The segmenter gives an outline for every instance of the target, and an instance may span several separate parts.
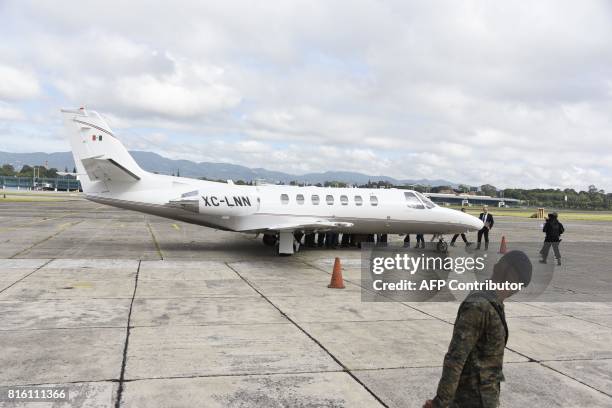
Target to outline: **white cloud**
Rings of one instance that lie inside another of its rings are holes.
[[[7,103],[0,101],[0,120],[15,121],[23,120],[25,118],[25,114],[19,109],[12,106]]]
[[[15,100],[30,99],[38,96],[40,92],[40,87],[37,79],[35,75],[29,71],[12,66],[0,64],[0,100]]]
[[[481,1],[458,2],[352,1],[322,2],[293,1],[257,4],[241,0],[221,2],[182,1],[170,7],[153,6],[143,0],[123,2],[118,7],[101,0],[58,4],[45,2],[5,1],[0,7],[5,24],[0,24],[0,99],[13,102],[0,106],[0,120],[10,122],[33,117],[42,133],[57,120],[54,115],[59,105],[87,105],[103,112],[130,144],[178,158],[230,162],[285,171],[353,170],[402,178],[430,177],[477,184],[488,182],[502,186],[567,186],[583,188],[592,183],[611,189],[612,113],[612,7],[608,2],[540,1],[535,4]],[[96,18],[86,24],[67,9]],[[7,83],[2,75],[2,67],[8,68]]]
[[[133,116],[142,117],[150,116],[180,120],[202,116],[236,107],[242,101],[238,91],[224,82],[224,69],[213,65],[175,58],[167,54],[162,55],[155,50],[112,36],[111,42],[117,44],[118,52],[114,55],[114,49],[107,45],[96,51],[97,55],[96,60],[114,61],[113,63],[93,64],[94,68],[89,69],[92,59],[82,58],[92,54],[91,50],[85,50],[84,55],[79,52],[81,45],[67,52],[75,57],[66,56],[63,60],[78,60],[70,68],[66,68],[72,75],[54,79],[54,85],[66,95],[74,105],[92,101],[101,109],[120,113],[125,117]],[[92,37],[103,41],[107,39],[97,34]],[[115,72],[110,68],[115,66]]]
[[[219,77],[222,73],[209,73],[205,67],[195,67],[194,72],[189,73],[180,71],[166,77],[158,78],[151,75],[144,75],[136,77],[128,77],[117,80],[111,88],[119,107],[127,107],[133,111],[149,114],[177,118],[190,118],[232,108],[240,104],[240,94],[231,87],[215,81],[215,77]]]

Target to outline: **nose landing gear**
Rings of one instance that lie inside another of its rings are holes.
[[[440,238],[440,239],[436,245],[436,250],[441,253],[447,253],[448,251],[448,244],[449,243],[445,242],[443,238]]]

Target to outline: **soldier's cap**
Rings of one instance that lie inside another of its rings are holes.
[[[530,283],[532,275],[532,264],[528,257],[524,252],[517,250],[513,250],[506,253],[499,261],[511,267],[519,276],[519,280],[527,286]]]

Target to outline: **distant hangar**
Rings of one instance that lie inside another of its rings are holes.
[[[513,206],[518,206],[521,202],[521,200],[510,198],[504,198],[481,195],[460,194],[444,193],[424,193],[424,195],[430,198],[434,202],[439,205],[449,205],[472,206],[482,206],[484,205],[500,207]]]

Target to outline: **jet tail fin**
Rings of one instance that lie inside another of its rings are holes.
[[[115,136],[106,122],[97,112],[82,109],[75,110],[62,110],[66,131],[70,142],[75,163],[78,173],[87,175],[80,178],[84,192],[93,191],[112,191],[112,182],[136,182],[141,179],[146,172],[140,168],[123,145]]]

